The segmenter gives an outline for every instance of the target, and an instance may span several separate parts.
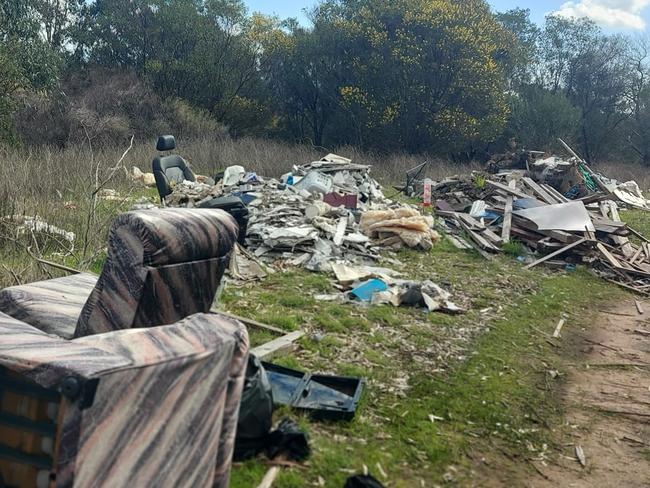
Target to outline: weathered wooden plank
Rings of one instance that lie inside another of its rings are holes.
[[[640,256],[643,251],[643,246],[639,246],[635,253],[634,254],[630,259],[630,263],[633,264],[635,263]]]
[[[256,347],[251,350],[251,352],[261,359],[267,358],[273,355],[293,349],[295,341],[304,336],[304,332],[300,331],[295,331]]]
[[[499,236],[480,222],[472,217],[468,214],[459,214],[459,217],[470,226],[471,226],[473,230],[477,231],[483,234],[488,240],[497,245],[501,243],[501,237]]]
[[[623,264],[615,257],[609,252],[603,244],[599,242],[599,243],[596,244],[597,249],[600,251],[610,264],[616,268],[624,268]]]
[[[553,238],[561,242],[568,243],[578,241],[579,237],[573,234],[567,232],[556,230],[538,230],[535,224],[533,222],[513,214],[513,220],[516,226],[535,232],[539,234],[548,236]]]
[[[631,227],[627,225],[627,229],[633,234],[640,239],[647,243],[650,242],[647,238],[637,231]]]
[[[522,181],[530,188],[540,197],[541,197],[543,201],[549,204],[563,203],[552,196],[533,180],[529,177],[523,177]]]
[[[464,221],[460,221],[460,224],[467,233],[471,239],[479,245],[482,249],[489,250],[496,252],[500,251],[500,249],[494,245],[479,232],[473,229],[466,223]]]
[[[510,239],[510,235],[512,222],[513,200],[513,196],[509,195],[506,199],[506,202],[504,212],[504,222],[503,222],[501,238],[504,243],[508,243]],[[509,188],[516,188],[516,182],[513,178],[509,182]]]
[[[551,186],[547,184],[541,184],[540,186],[544,189],[550,194],[556,198],[559,202],[564,203],[569,202],[570,200],[554,188]]]
[[[525,265],[525,269],[529,269],[550,259],[554,257],[564,253],[569,250],[577,246],[586,242],[587,241],[584,237],[578,240],[578,241],[571,243],[564,247],[530,264],[526,266]]]
[[[506,185],[501,184],[501,183],[490,180],[486,180],[486,183],[499,189],[507,193],[511,194],[520,198],[535,198],[532,196],[527,194],[520,191],[516,189],[513,189]]]
[[[217,308],[213,308],[209,311],[219,314],[238,320],[245,324],[256,328],[273,332],[277,334],[282,335],[286,334],[286,331],[280,328],[261,323],[252,319],[242,317],[231,313],[216,309]]]

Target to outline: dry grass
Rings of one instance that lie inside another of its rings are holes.
[[[611,162],[598,164],[594,169],[611,178],[614,178],[621,182],[632,180],[636,181],[640,188],[645,191],[650,190],[650,168],[636,162],[631,163]]]

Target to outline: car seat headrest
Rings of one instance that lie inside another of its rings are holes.
[[[176,145],[174,136],[170,135],[162,135],[157,139],[156,149],[160,151],[166,151],[175,149]]]

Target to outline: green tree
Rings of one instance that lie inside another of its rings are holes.
[[[555,93],[538,85],[527,85],[521,87],[511,98],[511,115],[508,130],[508,135],[517,139],[523,148],[535,150],[549,150],[557,146],[557,139],[562,138],[569,141],[574,140],[579,126],[580,118],[580,110],[572,104],[563,93]]]
[[[507,106],[504,88],[505,78],[504,60],[509,56],[508,34],[496,21],[484,0],[474,0],[461,3],[448,0],[433,2],[422,0],[341,0],[327,2],[320,7],[331,26],[344,36],[346,44],[342,50],[346,67],[346,82],[339,89],[341,104],[348,113],[355,114],[356,131],[362,134],[364,145],[390,149],[405,148],[412,151],[431,149],[454,152],[480,142],[492,140],[500,134],[507,120]]]
[[[59,58],[47,43],[43,41],[40,35],[41,26],[37,8],[38,2],[34,1],[14,0],[3,0],[0,4],[0,140],[14,140],[13,127],[11,120],[11,116],[16,106],[16,95],[22,90],[44,90],[54,87],[58,78]]]
[[[344,40],[341,31],[332,28],[328,18],[323,18],[318,10],[314,16],[314,28],[309,30],[293,22],[278,25],[276,33],[265,45],[265,50],[269,56],[265,78],[276,106],[282,115],[284,127],[298,141],[310,141],[313,145],[320,146],[324,144],[324,137],[336,112],[341,110],[339,90],[345,80],[346,61],[342,47]]]
[[[135,70],[137,74],[151,82],[159,94],[165,98],[179,98],[208,111],[226,122],[243,120],[236,111],[246,109],[256,112],[255,100],[246,97],[245,93],[252,91],[250,86],[259,83],[260,58],[254,39],[249,35],[255,17],[248,17],[244,4],[239,0],[97,0],[84,9],[83,28],[79,29],[78,58],[104,66]]]
[[[145,68],[154,51],[152,40],[152,33],[156,31],[155,18],[155,12],[158,7],[157,3],[144,0],[97,0],[84,6],[81,13],[81,19],[75,31],[76,49],[76,56],[79,60],[115,68],[131,68],[141,75],[145,74]]]
[[[535,74],[535,68],[539,54],[539,41],[542,30],[530,20],[530,9],[516,8],[508,11],[495,14],[495,18],[512,37],[513,44],[509,53],[510,57],[505,60],[506,71],[510,87],[514,89],[532,82]]]

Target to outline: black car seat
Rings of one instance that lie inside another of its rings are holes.
[[[172,193],[172,183],[180,183],[185,180],[196,182],[196,177],[183,158],[178,155],[174,154],[172,155],[159,155],[154,158],[152,164],[152,168],[160,198],[164,203],[164,198]],[[170,135],[159,136],[156,147],[157,151],[170,151],[176,148],[174,136]]]

